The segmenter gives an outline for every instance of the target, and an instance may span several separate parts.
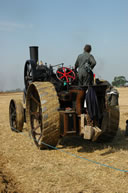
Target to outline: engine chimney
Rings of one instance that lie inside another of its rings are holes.
[[[30,59],[35,61],[37,64],[38,60],[38,46],[31,46],[29,47],[30,49]]]

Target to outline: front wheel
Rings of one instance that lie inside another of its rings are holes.
[[[15,99],[11,99],[9,107],[9,118],[11,130],[17,132],[21,132],[23,128],[24,120],[24,111],[22,103],[18,100]]]

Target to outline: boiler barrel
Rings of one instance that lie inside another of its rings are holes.
[[[37,64],[38,58],[38,46],[31,46],[29,47],[30,51],[30,59],[35,61]]]

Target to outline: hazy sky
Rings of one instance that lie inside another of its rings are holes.
[[[127,69],[128,71],[128,0],[0,0],[0,90],[5,89],[24,88],[23,76],[25,60],[29,59],[29,47],[34,45],[39,46],[39,59],[50,64],[56,64],[64,62],[66,66],[73,66],[78,55],[83,52],[84,45],[88,43],[92,45],[92,53],[96,59],[97,63],[95,68],[96,76],[101,77],[111,82],[116,75],[124,75],[128,79]]]

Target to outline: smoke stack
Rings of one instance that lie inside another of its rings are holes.
[[[38,46],[31,46],[29,47],[30,49],[30,59],[35,61],[37,64],[38,60]]]

